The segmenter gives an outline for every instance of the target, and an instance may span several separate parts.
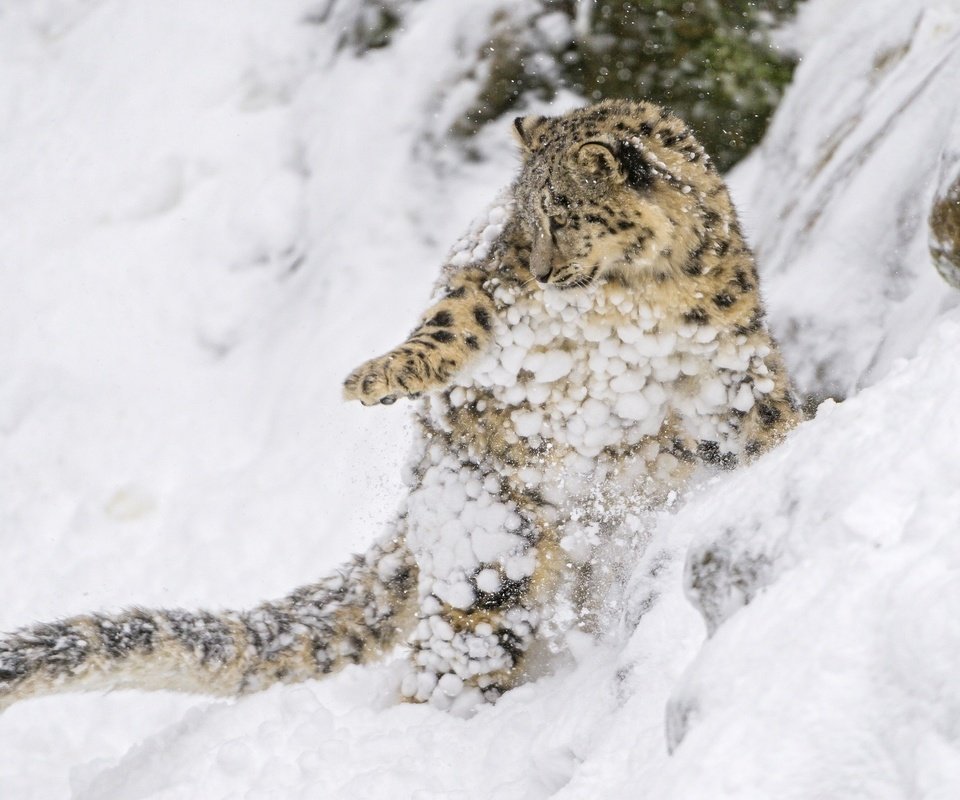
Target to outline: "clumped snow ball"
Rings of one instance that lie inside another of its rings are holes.
[[[514,207],[511,190],[503,189],[486,214],[475,219],[468,231],[457,242],[451,249],[445,273],[473,264],[480,264],[488,258],[494,245],[502,234],[504,225],[513,211]]]
[[[509,443],[524,441],[531,449],[559,447],[565,454],[563,461],[550,467],[550,458],[542,459],[544,470],[529,472],[531,484],[556,487],[568,472],[578,473],[578,466],[591,465],[611,444],[634,444],[661,431],[669,406],[697,422],[689,432],[694,438],[728,442],[726,453],[737,447],[724,419],[730,406],[746,412],[774,388],[763,361],[770,349],[749,344],[746,336],[720,343],[715,329],[705,326],[665,324],[662,309],[653,309],[628,297],[546,287],[521,300],[511,287],[497,290],[497,299],[509,307],[505,320],[496,321],[494,347],[455,379],[462,388],[450,395],[452,405],[477,402],[487,393],[504,405],[517,407],[504,434]],[[652,467],[663,453],[649,453]],[[748,379],[751,370],[759,379]]]
[[[420,570],[419,591],[421,618],[412,639],[418,648],[416,661],[422,672],[406,677],[401,690],[406,695],[421,700],[431,699],[445,708],[461,692],[464,678],[476,678],[511,666],[507,650],[510,640],[528,638],[537,622],[534,612],[517,608],[505,614],[497,631],[489,624],[482,624],[471,631],[455,631],[443,616],[441,602],[454,609],[467,611],[479,606],[491,609],[493,617],[502,602],[500,596],[510,585],[515,587],[532,577],[534,561],[530,554],[532,536],[529,523],[520,516],[515,502],[502,500],[500,478],[453,458],[436,444],[428,449],[420,466],[424,475],[401,509],[407,544],[417,558]],[[493,683],[480,678],[478,685],[482,689]]]

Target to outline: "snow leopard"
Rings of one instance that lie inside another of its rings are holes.
[[[572,628],[596,629],[596,602],[622,554],[643,538],[643,516],[673,501],[698,475],[748,462],[781,441],[800,418],[778,347],[767,329],[755,265],[723,179],[686,123],[653,103],[609,100],[555,117],[530,115],[513,122],[522,162],[517,178],[456,246],[443,266],[431,305],[403,344],[355,369],[344,381],[344,397],[371,407],[409,399],[415,421],[414,449],[403,477],[409,490],[394,520],[368,550],[321,580],[248,610],[219,612],[133,608],[116,614],[96,613],[25,627],[0,639],[0,705],[52,692],[111,688],[163,689],[231,696],[323,676],[403,647],[408,657],[397,696],[454,710],[493,700],[530,676],[530,653],[539,640],[559,641]]]

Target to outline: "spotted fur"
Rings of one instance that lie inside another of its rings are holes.
[[[643,535],[639,517],[683,488],[697,470],[732,468],[776,444],[799,419],[776,345],[765,327],[754,260],[745,242],[723,181],[684,122],[649,103],[609,101],[556,118],[526,117],[514,123],[524,162],[514,186],[455,250],[441,275],[436,300],[401,346],[358,367],[344,382],[344,396],[370,406],[416,397],[417,434],[406,480],[411,490],[402,511],[379,541],[335,575],[247,612],[128,611],[117,616],[91,615],[25,628],[0,640],[0,706],[40,693],[115,686],[166,688],[230,695],[331,673],[345,664],[369,661],[401,641],[409,645],[411,667],[400,688],[403,696],[448,707],[494,698],[526,677],[525,655],[535,639],[561,635],[570,625],[596,629],[596,602],[631,556],[630,543]]]

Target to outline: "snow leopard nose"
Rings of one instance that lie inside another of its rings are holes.
[[[547,282],[552,271],[553,247],[551,235],[539,229],[534,235],[530,259],[529,268],[534,277],[540,282]]]

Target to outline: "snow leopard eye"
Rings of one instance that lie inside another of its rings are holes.
[[[627,185],[638,191],[651,186],[655,172],[645,158],[639,148],[628,142],[623,142],[620,148],[618,156],[620,162],[627,175]]]
[[[562,227],[567,224],[569,217],[568,212],[572,204],[569,198],[565,195],[553,191],[552,188],[548,188],[543,195],[543,201],[542,205],[545,213],[551,223],[551,227]]]

